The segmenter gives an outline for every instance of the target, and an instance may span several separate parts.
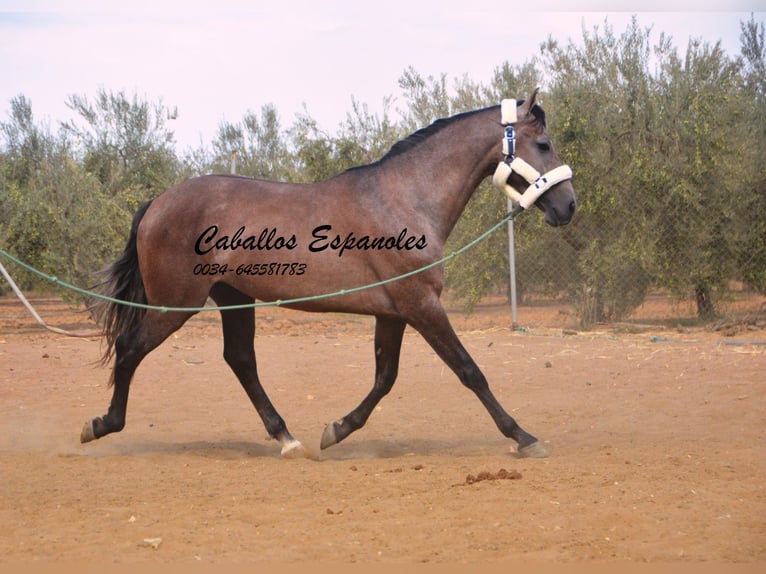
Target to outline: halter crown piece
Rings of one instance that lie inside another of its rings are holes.
[[[501,102],[501,123],[506,126],[502,144],[503,153],[505,157],[503,161],[499,162],[492,179],[494,185],[502,189],[511,200],[517,202],[524,210],[534,204],[548,189],[561,182],[572,178],[573,174],[571,168],[567,165],[562,165],[541,175],[537,170],[521,158],[515,156],[516,133],[513,125],[518,121],[516,100],[506,99]],[[514,189],[507,181],[514,171],[521,176],[530,184],[523,194]]]

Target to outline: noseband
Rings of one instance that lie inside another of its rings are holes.
[[[501,123],[505,126],[505,133],[502,143],[504,158],[498,165],[492,178],[493,184],[503,190],[510,199],[516,202],[525,210],[532,205],[550,188],[566,180],[571,179],[573,174],[571,168],[567,165],[561,165],[541,175],[538,171],[523,159],[515,156],[516,132],[513,124],[518,121],[516,100],[504,99],[501,105]],[[531,185],[521,194],[508,183],[508,178],[515,172],[522,177]]]

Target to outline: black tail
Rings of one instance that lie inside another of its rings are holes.
[[[140,206],[133,219],[129,239],[123,252],[117,260],[103,271],[105,279],[99,287],[99,292],[116,300],[141,304],[146,304],[146,296],[142,276],[138,263],[136,238],[139,225],[151,203],[150,201]],[[94,317],[103,329],[107,345],[102,357],[102,363],[107,363],[112,358],[116,339],[136,326],[144,316],[146,309],[103,299],[99,299],[92,308]]]

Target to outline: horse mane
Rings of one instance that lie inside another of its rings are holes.
[[[364,168],[378,165],[392,158],[403,154],[411,150],[432,136],[441,131],[455,122],[482,112],[492,108],[500,108],[496,105],[485,108],[460,113],[444,118],[438,119],[429,125],[416,131],[410,135],[392,145],[389,151],[378,160],[370,164],[356,166],[348,169],[347,171],[353,171]],[[531,111],[537,123],[542,127],[546,127],[545,113],[543,109],[536,103]],[[518,100],[516,105],[522,105],[525,100]]]
[[[380,160],[381,162],[406,152],[410,150],[456,121],[476,114],[491,108],[484,108],[456,114],[446,118],[438,119],[428,126],[420,129],[409,136],[395,143],[391,148]],[[537,123],[544,127],[546,126],[545,112],[538,104],[534,104],[531,111]],[[516,105],[522,105],[525,100],[518,100]]]
[[[541,127],[545,128],[547,124],[546,125],[546,121],[545,112],[541,106],[536,104],[532,107],[531,112],[534,117],[536,121]],[[523,100],[519,104],[523,103]]]
[[[416,131],[407,137],[394,144],[391,148],[379,161],[382,162],[402,154],[412,149],[433,135],[441,131],[456,121],[461,119],[478,113],[487,108],[470,111],[456,114],[450,117],[438,119],[429,125]]]

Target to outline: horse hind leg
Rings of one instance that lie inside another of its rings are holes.
[[[403,320],[383,317],[377,317],[375,336],[375,354],[376,360],[375,381],[372,389],[359,405],[344,417],[327,425],[321,439],[320,448],[325,449],[341,441],[364,425],[378,403],[391,389],[397,376],[402,341],[406,324]]]
[[[300,441],[294,438],[288,430],[285,422],[275,409],[259,380],[254,347],[255,318],[253,309],[221,310],[224,341],[224,359],[237,377],[263,422],[268,434],[281,444],[281,455],[286,458],[296,458],[307,457],[308,453]],[[219,306],[252,304],[254,299],[225,284],[216,284],[211,292],[211,296]]]
[[[158,346],[171,334],[181,327],[194,313],[169,312],[163,313],[149,309],[136,327],[118,337],[115,343],[115,356],[112,374],[113,393],[110,405],[106,414],[86,422],[81,432],[80,441],[86,443],[112,433],[121,431],[125,427],[128,398],[131,382],[136,369],[145,356]]]

